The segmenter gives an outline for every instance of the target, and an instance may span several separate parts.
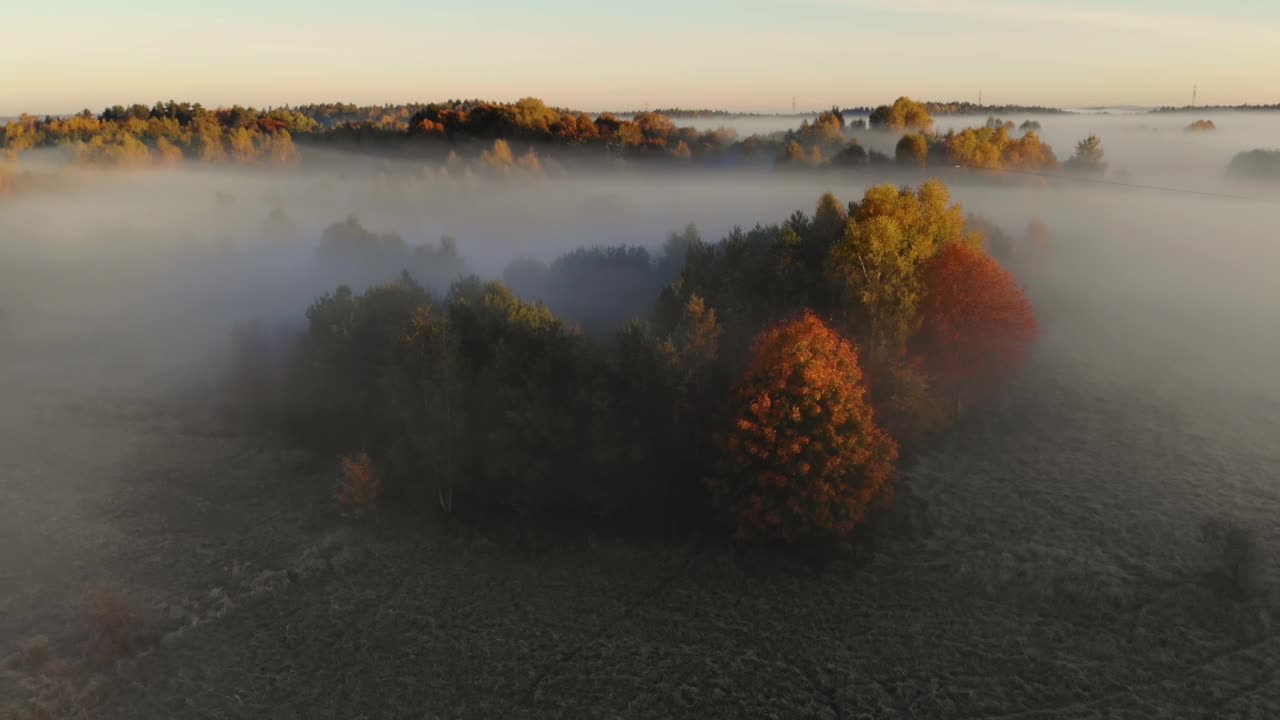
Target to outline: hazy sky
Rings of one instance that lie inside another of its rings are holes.
[[[882,103],[903,94],[927,99],[977,99],[980,88],[987,102],[1054,104],[1186,104],[1196,83],[1201,103],[1280,102],[1280,3],[1275,0],[715,0],[457,0],[446,4],[432,0],[218,0],[198,6],[166,0],[44,0],[6,9],[0,56],[0,115],[69,111],[170,98],[259,105],[341,100],[363,103],[472,97],[507,99],[533,94],[555,104],[591,110],[680,105],[756,110],[788,110],[793,95],[801,108]]]

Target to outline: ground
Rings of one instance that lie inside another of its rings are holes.
[[[996,405],[906,464],[896,516],[852,555],[820,563],[783,553],[743,552],[716,538],[643,538],[607,534],[521,534],[506,528],[458,528],[384,512],[379,518],[346,515],[333,500],[334,465],[250,440],[219,422],[204,390],[116,388],[13,361],[0,374],[0,458],[0,657],[0,717],[196,718],[1280,718],[1280,651],[1270,594],[1247,600],[1224,597],[1205,577],[1209,562],[1195,529],[1206,515],[1226,513],[1259,528],[1268,559],[1276,557],[1275,423],[1223,437],[1203,407],[1192,413],[1181,397],[1082,366],[1050,338],[1023,379]],[[80,665],[87,634],[79,597],[97,581],[126,592],[144,613],[146,638],[141,650],[105,667]],[[55,661],[34,668],[16,651],[42,634]]]

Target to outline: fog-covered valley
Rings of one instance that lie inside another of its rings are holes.
[[[1066,717],[1145,716],[1191,708],[1205,716],[1263,717],[1280,707],[1272,617],[1280,543],[1280,287],[1273,276],[1280,265],[1280,186],[1227,180],[1224,169],[1238,151],[1277,145],[1272,114],[1213,113],[1216,132],[1184,131],[1196,114],[1028,115],[1061,156],[1090,132],[1102,137],[1110,170],[1102,175],[987,173],[958,168],[750,169],[717,168],[557,170],[504,177],[443,175],[423,164],[301,147],[302,163],[289,168],[87,169],[36,156],[24,166],[61,177],[62,188],[0,199],[0,453],[0,657],[35,634],[63,653],[83,635],[76,604],[84,586],[103,578],[128,587],[164,640],[116,669],[123,680],[94,717],[250,716],[287,706],[278,716],[358,716],[360,706],[391,696],[389,718],[435,702],[468,717],[602,717],[638,708],[653,716],[975,717],[1018,712]],[[500,527],[397,539],[383,524],[371,530],[332,509],[333,458],[299,457],[213,417],[232,359],[232,332],[248,323],[303,326],[308,305],[340,284],[368,285],[368,270],[320,258],[325,229],[354,215],[363,228],[431,247],[451,236],[468,272],[499,280],[511,261],[531,257],[546,263],[581,246],[642,245],[659,257],[666,237],[694,223],[707,241],[814,209],[824,191],[846,204],[883,182],[914,186],[941,177],[956,203],[1018,239],[1038,220],[1048,234],[1009,263],[1039,317],[1040,336],[1025,370],[980,414],[905,458],[898,498],[914,529],[878,540],[855,564],[797,576],[757,568],[712,541],[587,539],[550,542],[539,557]],[[1247,525],[1265,552],[1262,599],[1222,601],[1201,583],[1206,563],[1196,527],[1208,517]],[[912,646],[935,691],[894,686],[888,674]],[[794,669],[781,684],[748,690],[759,673],[747,651]],[[378,669],[415,663],[420,650],[440,676],[413,684]],[[0,680],[0,697],[48,699],[15,673]],[[851,131],[868,146],[892,154],[896,133]],[[687,692],[654,695],[646,687],[683,674]],[[939,130],[981,123],[981,118],[940,117]],[[810,672],[806,644],[828,653]],[[744,120],[743,134],[762,130],[757,118]],[[737,687],[733,703],[715,688]]]

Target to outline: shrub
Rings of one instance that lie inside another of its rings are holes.
[[[724,456],[718,477],[709,482],[716,504],[728,516],[740,539],[789,542],[818,538],[838,538],[849,534],[875,503],[890,497],[898,446],[876,425],[870,404],[866,400],[856,349],[808,310],[796,318],[772,325],[761,333],[752,346],[749,363],[736,395],[736,410],[731,430],[719,442]]]
[[[374,469],[368,454],[362,453],[354,457],[344,457],[340,459],[342,475],[342,483],[337,496],[338,501],[343,505],[367,511],[375,510],[382,493],[381,481]]]
[[[136,649],[142,625],[141,616],[135,604],[127,596],[104,585],[96,585],[88,590],[83,597],[84,612],[90,633],[87,654],[89,661],[98,664],[106,664]]]
[[[1200,540],[1206,547],[1211,578],[1230,594],[1242,599],[1256,595],[1262,589],[1264,570],[1263,556],[1255,530],[1233,519],[1212,517],[1205,519],[1200,528]]]
[[[8,660],[7,664],[10,668],[30,674],[37,674],[47,666],[53,659],[48,636],[38,635],[26,639],[21,644],[17,653]]]
[[[1216,130],[1216,125],[1210,120],[1198,120],[1189,124],[1185,129],[1186,131],[1193,132],[1204,132]]]

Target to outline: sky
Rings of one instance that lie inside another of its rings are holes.
[[[1059,106],[1188,104],[1196,85],[1200,104],[1280,103],[1280,3],[1273,0],[787,0],[458,0],[446,4],[432,0],[218,0],[197,5],[165,0],[44,0],[6,9],[0,54],[0,115],[59,113],[170,99],[263,106],[340,100],[365,104],[467,98],[506,100],[533,95],[555,105],[595,111],[680,106],[769,112],[790,110],[793,97],[801,110],[881,104],[901,95],[934,100],[962,100]]]

